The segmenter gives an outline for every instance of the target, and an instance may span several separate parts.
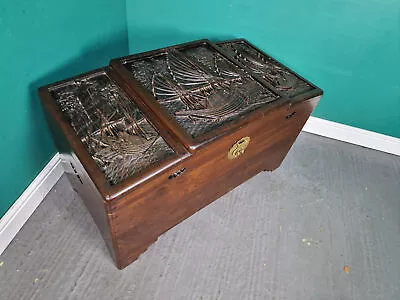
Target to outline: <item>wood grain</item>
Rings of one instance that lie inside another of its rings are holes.
[[[118,267],[124,267],[130,263],[164,232],[235,187],[263,170],[274,170],[280,165],[318,100],[318,98],[293,106],[282,106],[273,113],[260,118],[257,122],[252,122],[233,133],[215,141],[206,147],[201,148],[178,164],[124,197],[107,202],[111,226],[114,230],[116,245]],[[251,136],[251,142],[243,155],[234,160],[229,160],[227,156],[230,147],[243,136]],[[169,179],[169,175],[184,168],[185,170],[180,177]],[[295,115],[289,119],[285,117],[296,111]]]

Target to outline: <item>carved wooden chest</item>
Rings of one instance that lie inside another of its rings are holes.
[[[56,142],[73,186],[81,196],[99,228],[119,268],[123,268],[132,262],[163,233],[200,209],[261,171],[275,169],[280,165],[321,96],[322,91],[244,40],[227,41],[215,45],[206,40],[202,40],[112,60],[110,66],[40,88],[39,92]]]

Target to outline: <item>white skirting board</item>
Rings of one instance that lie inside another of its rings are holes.
[[[64,171],[61,161],[60,155],[57,152],[54,156],[21,195],[6,213],[0,220],[0,254],[3,252],[19,231],[25,223],[59,179],[63,175]]]
[[[15,236],[55,184],[64,172],[64,168],[61,155],[57,153],[7,212],[0,220],[0,254],[3,252]],[[353,127],[329,121],[314,117],[310,117],[303,129],[303,131],[334,139],[377,150],[400,156],[400,139]]]
[[[314,117],[310,117],[303,129],[303,131],[337,140],[342,141],[372,149],[400,156],[400,139],[370,131],[334,122]]]

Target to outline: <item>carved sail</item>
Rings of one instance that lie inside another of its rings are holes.
[[[299,94],[313,89],[312,86],[288,69],[270,57],[258,51],[246,42],[241,40],[237,41],[232,41],[219,43],[218,45],[235,59],[251,70],[254,73],[259,75],[274,86],[278,90],[282,92],[285,96],[292,97]]]
[[[52,89],[52,94],[69,120],[76,133],[92,157],[104,173],[107,179],[111,184],[115,184],[130,176],[153,163],[175,153],[162,138],[154,128],[142,114],[134,102],[129,99],[110,79],[105,73],[72,81]]]
[[[133,76],[145,87],[151,92],[158,102],[164,106],[167,110],[188,133],[195,137],[210,131],[237,116],[248,112],[263,104],[277,100],[279,96],[263,86],[242,69],[221,55],[214,49],[206,45],[198,46],[179,50],[171,48],[156,54],[137,58],[125,63],[125,67],[132,72]]]

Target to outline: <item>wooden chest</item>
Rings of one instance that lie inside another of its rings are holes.
[[[213,44],[206,40],[202,40],[112,60],[109,66],[40,88],[39,93],[48,116],[48,121],[73,186],[81,196],[102,234],[119,269],[129,265],[167,230],[261,171],[272,171],[280,165],[322,95],[322,91],[244,40],[236,40]]]

